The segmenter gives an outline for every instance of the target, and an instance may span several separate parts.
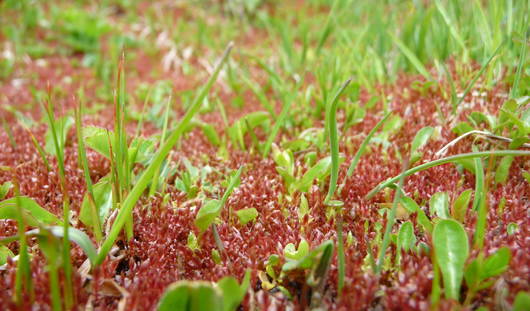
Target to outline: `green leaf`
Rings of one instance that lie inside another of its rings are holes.
[[[211,283],[202,281],[179,281],[170,285],[166,290],[159,301],[157,309],[159,311],[172,311],[176,310],[189,311],[224,311],[223,302],[221,291],[217,288],[213,287]]]
[[[494,129],[496,125],[496,119],[494,116],[480,112],[476,111],[472,111],[474,112],[471,112],[468,118],[473,122],[474,122],[478,125],[482,123],[484,123],[488,125],[489,129]]]
[[[1,200],[7,195],[9,191],[12,186],[12,183],[8,181],[6,182],[4,182],[0,187],[0,200]]]
[[[68,237],[70,241],[76,243],[85,253],[92,264],[93,267],[94,265],[97,254],[97,251],[89,237],[83,232],[79,230],[72,227],[69,227],[68,233]],[[59,226],[46,227],[54,236],[62,238],[64,233],[64,227]]]
[[[205,123],[201,123],[200,126],[202,130],[204,135],[207,137],[211,144],[215,146],[219,146],[221,142],[221,141],[217,133],[217,130],[210,124]]]
[[[213,200],[209,200],[202,206],[197,214],[195,221],[195,226],[199,229],[201,233],[207,230],[210,225],[214,222],[215,218],[219,216],[222,206],[221,201],[216,199],[211,199]]]
[[[502,247],[494,253],[484,260],[482,270],[481,279],[484,280],[490,277],[497,276],[501,274],[508,269],[511,258],[511,250],[507,247]]]
[[[467,285],[470,288],[476,288],[479,284],[481,281],[481,275],[480,277],[481,272],[481,268],[478,260],[477,259],[473,259],[467,266],[464,273],[464,277]]]
[[[33,199],[26,197],[18,197],[19,201],[20,207],[25,213],[26,217],[27,224],[31,226],[36,226],[40,223],[41,224],[62,224],[62,221],[53,214],[49,212],[43,208],[37,203]],[[15,197],[0,202],[0,219],[17,219],[17,198]]]
[[[495,181],[496,183],[505,184],[507,180],[512,162],[513,162],[514,158],[513,156],[506,156],[501,159],[501,160],[496,170],[495,175]]]
[[[200,247],[198,243],[198,240],[196,236],[193,232],[194,231],[190,231],[188,235],[187,242],[187,246],[190,250],[195,251],[200,249]]]
[[[221,200],[214,199],[208,201],[204,204],[196,215],[195,224],[202,234],[214,221],[216,217],[218,217],[220,213],[222,208],[228,199],[234,188],[238,186],[240,182],[240,176],[242,172],[242,167],[240,167],[231,178],[226,190]]]
[[[327,110],[326,119],[326,126],[328,130],[329,134],[329,139],[331,159],[331,174],[329,186],[327,195],[325,199],[326,202],[332,199],[337,186],[338,175],[339,165],[339,136],[337,126],[336,113],[338,100],[340,96],[344,91],[351,81],[349,78],[339,89],[332,99]]]
[[[486,203],[485,182],[484,172],[482,159],[478,158],[474,158],[475,166],[475,188],[473,204],[473,210],[477,212],[477,220],[475,228],[474,244],[478,249],[482,249],[484,241],[486,231],[487,223],[487,207]]]
[[[397,243],[398,249],[403,249],[401,250],[408,251],[414,249],[414,248],[416,241],[416,236],[414,235],[414,231],[413,224],[409,221],[408,221],[404,223],[400,227],[397,238]]]
[[[326,241],[316,248],[311,251],[307,250],[306,255],[296,260],[294,259],[288,259],[286,263],[282,267],[282,271],[285,272],[296,270],[312,269],[309,276],[308,281],[312,287],[317,282],[321,281],[325,275],[331,261],[331,257],[333,256],[333,243],[330,241]]]
[[[309,206],[308,201],[303,193],[300,197],[300,204],[299,208],[298,213],[299,220],[302,220],[305,216],[305,215],[309,214]]]
[[[521,291],[516,295],[514,302],[512,311],[526,311],[530,309],[530,293]]]
[[[469,123],[465,122],[461,122],[457,124],[452,130],[454,133],[460,136],[466,133],[473,131],[474,129]]]
[[[448,219],[450,218],[449,211],[449,197],[447,193],[445,192],[438,192],[433,195],[430,200],[429,204],[430,208],[430,212],[431,214],[435,214],[439,217],[443,219]]]
[[[393,134],[397,132],[404,124],[404,120],[398,115],[394,115],[384,123],[383,130],[382,128],[381,133],[376,136],[379,139],[383,141],[388,141],[389,137]]]
[[[96,208],[99,213],[100,223],[104,224],[107,218],[112,207],[112,186],[110,182],[109,178],[104,177],[97,182],[93,187],[94,198],[96,206]],[[93,222],[91,210],[91,204],[88,193],[85,193],[82,203],[79,216],[80,221],[88,227],[93,226]]]
[[[70,128],[74,123],[73,117],[65,116],[55,120],[55,129],[57,132],[57,137],[59,145],[59,150],[64,150],[64,148],[68,132]],[[53,139],[52,130],[50,126],[45,135],[45,149],[47,153],[56,156],[56,151]]]
[[[428,141],[429,139],[432,135],[434,131],[434,128],[429,126],[421,129],[418,132],[414,138],[411,145],[411,158],[410,162],[413,163],[420,159],[421,157],[421,152],[419,152],[419,149],[423,147]]]
[[[295,260],[299,260],[308,255],[309,251],[309,246],[308,242],[304,239],[302,239],[299,244],[297,249],[295,248],[294,244],[290,243],[285,246],[284,251],[284,256],[289,259]]]
[[[14,257],[14,255],[12,251],[6,246],[2,245],[0,245],[0,266],[6,264],[8,256],[9,257]]]
[[[440,267],[442,274],[445,294],[447,298],[458,300],[459,296],[460,288],[464,272],[464,266],[469,253],[468,237],[462,225],[453,220],[444,219],[436,224],[433,231],[433,242],[436,261],[440,263]]]
[[[258,211],[254,208],[245,208],[247,209],[242,209],[237,211],[236,213],[238,217],[240,222],[243,226],[257,218],[258,214]]]
[[[83,132],[86,146],[96,151],[105,157],[110,158],[109,141],[112,145],[112,149],[115,150],[114,141],[115,140],[111,138],[115,136],[112,131],[106,129],[93,126],[83,127]]]
[[[468,190],[463,191],[460,195],[455,201],[453,205],[452,215],[454,219],[460,222],[464,222],[466,213],[471,199],[472,190],[470,189],[466,189]]]
[[[429,80],[433,80],[431,75],[430,75],[428,71],[413,51],[408,48],[400,39],[391,32],[388,32],[388,33],[394,42],[395,44],[419,73]]]
[[[416,212],[418,214],[417,217],[417,222],[423,227],[426,232],[431,233],[433,229],[433,225],[428,217],[426,216],[424,211],[418,206],[416,202],[409,197],[403,197],[401,200],[402,205],[409,211],[412,213],[412,212]]]
[[[370,131],[361,144],[354,157],[348,169],[347,174],[348,177],[352,176],[353,173],[356,168],[361,156],[363,155],[366,150],[369,143],[370,143],[371,139],[374,135],[379,129],[386,121],[391,115],[391,113],[389,110],[383,117]]]
[[[302,192],[308,192],[315,179],[322,179],[326,177],[326,176],[330,174],[331,164],[331,157],[329,156],[320,160],[304,174],[302,178],[295,183],[295,188]]]
[[[507,233],[508,235],[512,235],[517,232],[518,228],[518,225],[517,224],[512,222],[507,225]]]
[[[232,277],[225,277],[220,280],[217,284],[220,289],[221,289],[223,297],[223,301],[224,311],[232,311],[236,310],[243,300],[246,294],[248,288],[250,284],[250,276],[251,278],[250,270],[247,270],[241,285]]]

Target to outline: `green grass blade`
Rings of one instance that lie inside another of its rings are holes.
[[[347,177],[351,177],[357,166],[361,156],[364,154],[366,148],[370,142],[371,139],[375,134],[382,126],[391,114],[393,112],[389,111],[383,117],[371,130],[365,138],[361,144],[352,161],[348,169],[347,173]]]
[[[474,158],[475,176],[475,189],[473,205],[473,210],[477,212],[477,219],[475,231],[474,241],[474,245],[477,249],[481,250],[484,244],[484,240],[486,228],[487,212],[487,207],[485,187],[485,180],[482,159],[478,158]]]
[[[64,161],[64,144],[61,137],[61,141],[59,141],[58,133],[62,133],[64,129],[57,129],[55,125],[56,121],[54,117],[54,113],[51,98],[51,94],[48,98],[48,104],[45,110],[47,117],[53,140],[53,143],[56,154],[59,171],[59,176],[61,187],[63,194],[63,229],[65,238],[63,242],[62,257],[63,263],[63,269],[65,276],[65,282],[64,286],[65,296],[65,304],[68,309],[73,305],[75,300],[73,291],[72,278],[72,270],[70,252],[70,244],[68,239],[70,215],[70,210],[69,199],[65,174]],[[60,122],[62,126],[66,122]]]
[[[269,154],[272,144],[289,113],[291,105],[293,101],[292,99],[288,98],[285,96],[283,96],[283,105],[282,110],[273,128],[272,129],[270,134],[267,139],[264,146],[262,156],[265,157]]]
[[[350,83],[352,79],[350,78],[341,86],[331,101],[330,106],[328,110],[328,116],[326,119],[328,124],[329,134],[329,138],[331,158],[331,167],[330,180],[328,192],[324,202],[331,200],[335,192],[337,185],[339,166],[339,141],[337,125],[336,114],[338,101],[341,95]]]
[[[453,108],[455,111],[457,107],[461,104],[476,82],[482,75],[485,71],[489,64],[498,53],[499,53],[506,42],[506,40],[504,40],[497,48],[494,52],[482,66],[481,68],[477,74],[471,81],[466,88],[464,92],[457,102],[454,108]]]
[[[380,275],[384,261],[386,251],[390,243],[390,238],[393,225],[394,225],[398,203],[401,199],[402,193],[401,188],[402,190],[404,182],[406,175],[406,171],[408,164],[408,160],[406,160],[403,166],[402,173],[398,177],[398,187],[394,194],[393,204],[391,210],[386,212],[387,220],[385,230],[382,242],[380,249],[375,272],[378,275]]]
[[[493,151],[481,152],[475,152],[460,154],[443,158],[426,163],[420,165],[407,170],[404,174],[405,176],[409,176],[421,171],[437,166],[462,160],[469,159],[492,156],[530,156],[530,151],[512,150],[491,150]],[[383,189],[389,186],[398,181],[401,175],[397,176],[382,182],[372,189],[368,193],[365,197],[366,199],[370,199],[376,194]]]
[[[415,54],[396,36],[392,33],[390,32],[388,33],[394,42],[418,72],[422,75],[427,79],[429,80],[433,80],[432,76],[430,75],[428,71]]]
[[[86,155],[86,149],[84,143],[84,138],[82,124],[82,109],[81,104],[79,108],[74,110],[75,116],[75,120],[76,130],[78,145],[78,160],[83,170],[86,185],[89,199],[91,207],[91,211],[93,228],[92,229],[97,242],[101,241],[103,237],[102,234],[102,230],[99,218],[99,211],[98,207],[94,198],[94,194],[92,181],[90,175],[90,171]]]
[[[518,95],[518,90],[524,66],[526,61],[527,47],[527,42],[528,42],[527,38],[526,29],[523,28],[522,34],[523,36],[523,41],[521,44],[520,58],[518,64],[515,77],[514,82],[511,89],[510,96],[512,98],[516,98]],[[527,25],[527,15],[525,15],[523,25]]]

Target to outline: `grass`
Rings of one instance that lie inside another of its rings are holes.
[[[353,310],[382,309],[448,309],[520,307],[530,289],[523,281],[530,257],[516,248],[529,237],[522,226],[528,195],[530,113],[528,107],[528,1],[383,1],[321,0],[299,1],[155,1],[146,6],[136,0],[99,3],[7,0],[0,3],[2,50],[0,54],[0,117],[2,121],[0,164],[0,260],[0,304],[8,309],[29,309],[33,303],[54,310],[81,308],[171,309],[172,303],[187,301],[189,309],[220,310],[300,309],[315,308]],[[406,288],[417,288],[411,297]]]

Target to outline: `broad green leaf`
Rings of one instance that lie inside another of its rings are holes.
[[[458,221],[462,223],[465,219],[465,217],[471,198],[472,190],[470,189],[466,189],[468,190],[463,191],[460,195],[455,201],[453,205],[452,214],[453,218]]]
[[[400,227],[397,238],[397,243],[398,249],[403,249],[401,250],[408,251],[414,249],[416,241],[416,236],[414,235],[414,231],[413,224],[409,221],[408,221],[404,223]]]
[[[14,255],[12,251],[6,246],[2,245],[0,245],[0,266],[6,264],[8,256],[9,257],[14,257]]]
[[[27,224],[31,226],[36,226],[40,223],[41,224],[62,224],[62,221],[53,214],[49,212],[43,208],[37,203],[33,199],[26,197],[19,197],[19,202],[21,209],[25,212],[26,218]],[[17,198],[11,198],[0,202],[0,219],[17,219]]]
[[[116,150],[114,144],[114,139],[111,139],[115,136],[112,131],[106,129],[93,126],[83,127],[83,132],[86,146],[96,151],[105,157],[110,158],[109,143],[112,145],[112,150]]]
[[[252,221],[258,217],[258,211],[254,208],[248,208],[239,210],[236,213],[238,218],[240,222],[243,226]]]
[[[511,258],[511,253],[509,247],[502,247],[484,260],[482,269],[481,274],[481,279],[486,280],[484,279],[502,274],[506,269],[508,269]]]
[[[447,193],[445,192],[438,192],[433,195],[430,200],[429,204],[430,208],[430,212],[431,214],[435,214],[440,218],[444,219],[448,219],[450,218],[449,209],[449,197]]]
[[[503,104],[500,111],[499,112],[499,125],[503,124],[508,121],[511,117],[507,114],[510,113],[515,114],[518,107],[517,101],[514,99],[510,99],[503,103]]]
[[[243,279],[241,285],[232,277],[225,277],[216,283],[221,290],[223,297],[223,301],[224,311],[232,311],[236,310],[243,300],[246,294],[248,288],[250,284],[250,279],[251,275],[250,270],[247,270]]]
[[[302,192],[308,192],[315,179],[322,179],[326,177],[326,176],[330,174],[331,164],[331,157],[329,156],[320,160],[304,174],[302,178],[295,183],[295,188]]]
[[[195,221],[195,226],[202,232],[206,231],[210,225],[214,222],[215,218],[220,214],[222,206],[221,201],[216,199],[211,199],[213,200],[209,200],[202,206],[197,214]]]
[[[411,158],[410,162],[413,163],[420,159],[421,157],[421,152],[419,152],[419,149],[423,147],[428,141],[429,139],[432,135],[434,131],[434,128],[429,126],[421,129],[418,132],[412,141],[410,153],[411,153]]]
[[[468,123],[466,122],[461,122],[457,124],[452,130],[455,134],[459,135],[459,136],[472,131],[475,129]]]
[[[469,251],[468,238],[463,226],[454,220],[445,219],[438,222],[435,226],[433,232],[433,238],[434,252],[436,257],[436,261],[440,264],[440,269],[442,273],[445,294],[447,298],[458,300],[463,276],[465,263],[468,257]]]
[[[530,309],[530,293],[521,291],[516,295],[514,302],[512,311],[526,311]]]
[[[410,213],[414,213],[420,210],[421,210],[417,203],[411,198],[406,196],[405,196],[401,198],[401,205]]]
[[[499,163],[495,173],[495,182],[498,183],[502,184],[506,183],[509,173],[511,165],[514,159],[514,157],[510,156],[506,156],[501,159],[500,163]]]
[[[108,178],[101,178],[93,187],[94,198],[96,206],[96,208],[99,212],[100,223],[104,224],[107,218],[112,207],[112,186]],[[93,226],[93,223],[90,204],[91,204],[87,193],[86,192],[82,202],[79,217],[80,221],[88,227]]]
[[[7,194],[12,186],[12,183],[8,181],[9,182],[4,182],[0,187],[0,200],[2,200]]]
[[[417,223],[421,225],[424,229],[426,232],[431,233],[433,229],[433,225],[430,220],[426,215],[424,211],[418,206],[416,202],[409,197],[403,197],[401,200],[402,205],[409,211],[412,213],[412,212],[416,212],[418,214],[417,217]]]
[[[477,259],[473,259],[467,266],[465,269],[464,276],[466,283],[469,288],[476,288],[481,281],[481,267],[478,260]]]
[[[172,284],[168,287],[159,301],[157,309],[159,311],[173,311],[177,310],[186,311],[224,311],[223,301],[221,291],[208,282],[200,281],[179,281]]]
[[[201,233],[207,230],[208,227],[214,222],[215,218],[219,216],[222,208],[228,199],[234,188],[238,186],[240,182],[240,176],[242,172],[243,167],[240,167],[231,177],[224,194],[221,200],[213,199],[208,201],[204,204],[196,215],[195,224],[199,229]]]

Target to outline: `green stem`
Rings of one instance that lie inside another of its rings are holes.
[[[530,151],[510,150],[491,150],[493,151],[477,152],[465,153],[447,157],[429,162],[415,167],[407,170],[402,174],[406,177],[427,169],[437,166],[462,160],[482,157],[493,156],[530,156]],[[399,175],[392,178],[387,179],[386,181],[382,182],[372,189],[365,197],[365,199],[370,199],[376,194],[383,189],[389,186],[398,181],[401,175]]]
[[[57,311],[63,310],[62,309],[62,307],[60,295],[60,290],[58,274],[58,270],[56,266],[56,263],[52,262],[49,262],[48,265],[49,273],[48,271],[49,277],[49,282],[51,295],[52,305],[52,310]]]
[[[408,166],[408,161],[407,159],[404,165],[403,172],[398,176],[399,180],[399,185],[397,190],[395,191],[393,203],[391,210],[387,214],[387,221],[384,235],[382,243],[380,250],[375,273],[378,275],[381,273],[382,267],[387,249],[390,243],[390,239],[391,231],[395,221],[395,217],[398,203],[400,201],[402,193],[403,192],[398,189],[402,189],[405,178],[406,166]]]

